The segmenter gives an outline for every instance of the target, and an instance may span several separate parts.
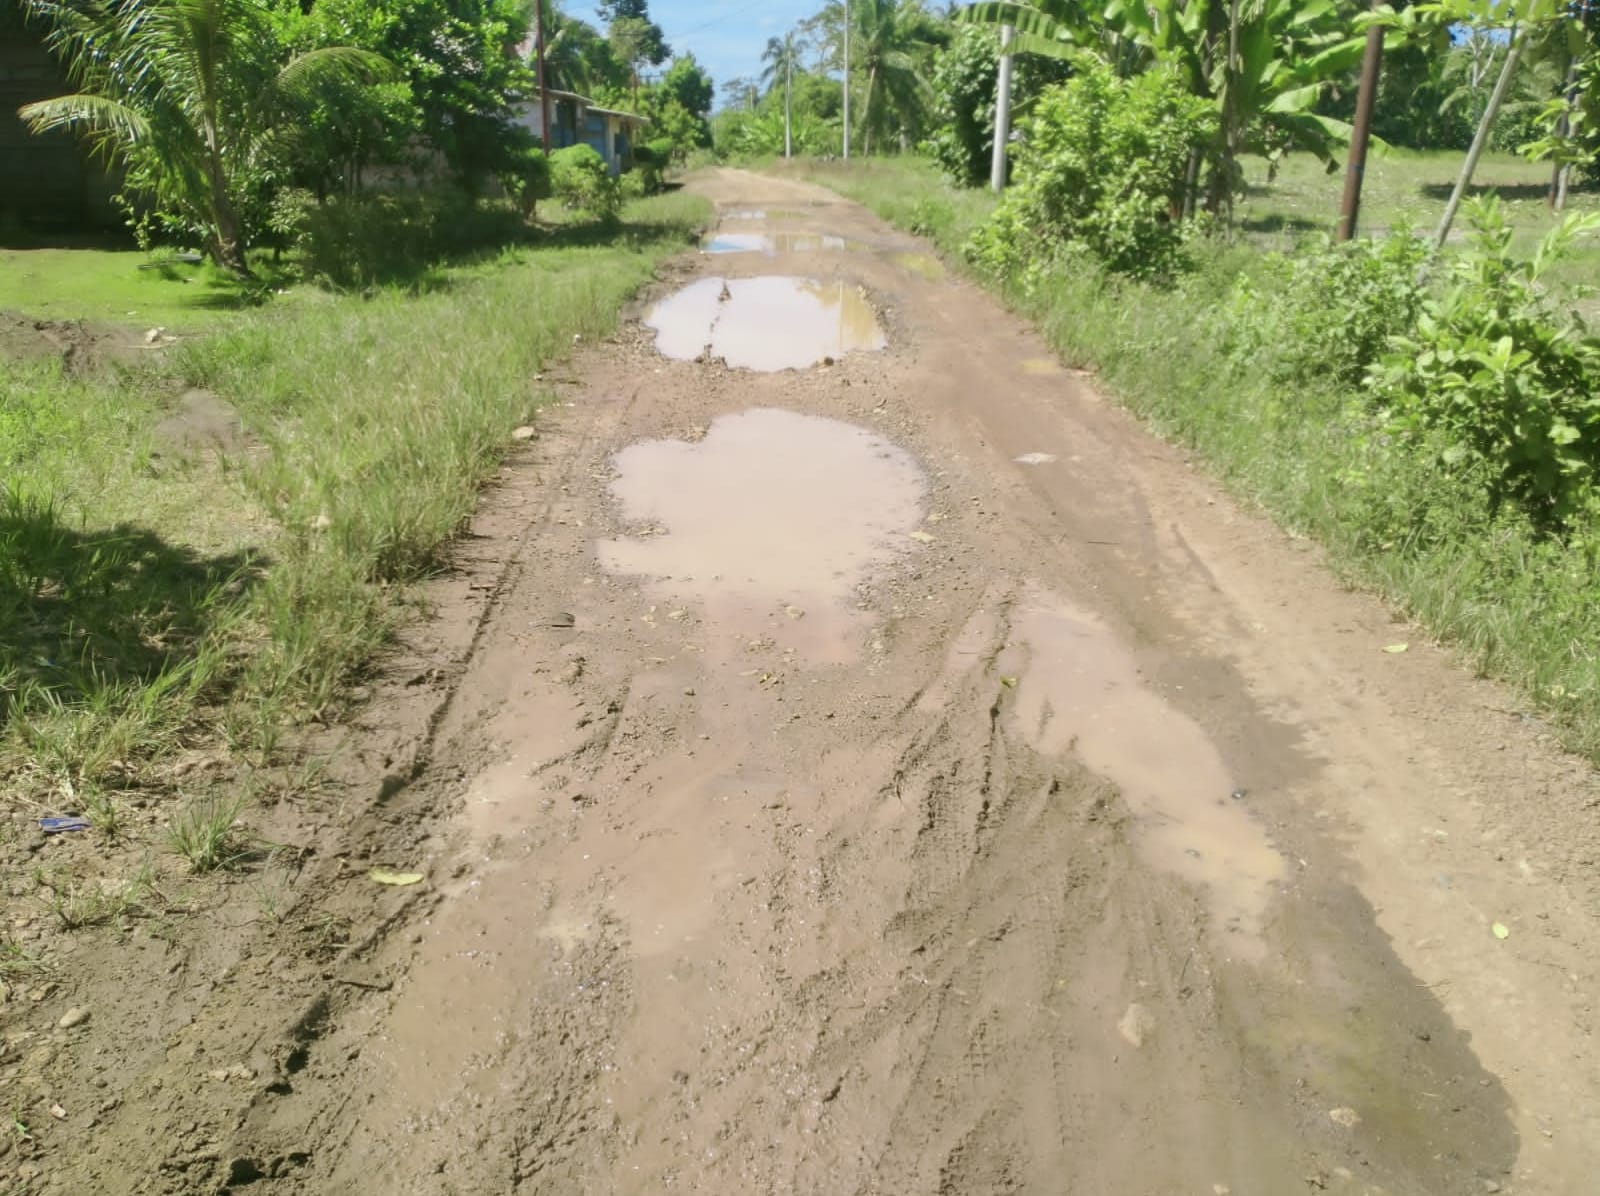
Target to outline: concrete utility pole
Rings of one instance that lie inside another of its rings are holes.
[[[1010,133],[1010,107],[1013,61],[1013,55],[1009,53],[1015,30],[1013,26],[1007,25],[1002,27],[997,92],[995,130],[991,174],[991,188],[997,194],[1002,193],[1006,183],[1008,145]]]
[[[1380,74],[1384,32],[1381,26],[1374,24],[1368,31],[1349,153],[1337,240],[1343,242],[1353,238],[1357,228],[1365,165],[1370,139],[1372,119]],[[1374,0],[1373,7],[1377,8],[1381,0]]]
[[[845,161],[850,161],[850,0],[845,0]]]

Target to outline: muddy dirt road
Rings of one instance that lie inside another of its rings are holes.
[[[454,577],[346,743],[345,769],[367,783],[294,917],[349,924],[348,944],[322,959],[243,947],[172,1015],[51,1190],[112,1193],[1060,1193],[1088,1196],[1281,1196],[1297,1192],[1575,1196],[1600,1190],[1600,1077],[1593,1039],[1599,901],[1593,777],[1554,750],[1500,689],[1466,677],[1368,599],[1343,592],[1312,551],[1236,505],[1067,370],[1016,319],[858,207],[794,182],[720,171],[692,184],[719,204],[718,240],[648,295],[618,342],[580,348],[540,436],[489,496]],[[370,865],[417,866],[425,882],[374,894]]]

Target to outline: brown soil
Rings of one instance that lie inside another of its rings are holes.
[[[25,360],[56,358],[71,373],[85,373],[113,364],[134,364],[163,349],[176,338],[159,329],[137,329],[123,325],[82,320],[72,321],[44,320],[9,311],[0,311],[0,357]]]
[[[1331,576],[1315,552],[1246,511],[1054,360],[1031,330],[857,207],[793,182],[719,171],[693,185],[779,249],[686,260],[653,300],[704,277],[799,276],[866,289],[888,345],[803,371],[760,373],[661,357],[644,327],[580,353],[535,442],[510,465],[357,725],[330,734],[334,778],[320,803],[267,807],[258,829],[301,848],[225,888],[200,918],[125,920],[121,939],[86,940],[51,979],[12,984],[0,1085],[33,1137],[0,1146],[0,1171],[18,1190],[72,1193],[1083,1193],[1092,1195],[1590,1193],[1600,1172],[1600,1071],[1592,1038],[1600,898],[1594,781],[1497,687],[1474,679]],[[411,888],[374,884],[374,865],[425,872]],[[31,843],[43,859],[87,845]]]

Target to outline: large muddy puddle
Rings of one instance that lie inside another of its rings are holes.
[[[665,357],[692,361],[707,352],[726,361],[729,366],[769,372],[808,367],[853,351],[875,351],[887,343],[873,308],[859,288],[843,282],[826,283],[781,275],[738,279],[703,278],[654,305],[644,322],[657,332],[656,347]]]
[[[649,577],[665,598],[698,603],[709,620],[724,622],[737,634],[767,635],[811,659],[843,662],[857,655],[866,617],[857,607],[856,588],[873,569],[891,561],[912,542],[909,535],[921,521],[925,478],[911,455],[874,433],[847,423],[775,409],[757,409],[716,419],[701,442],[653,441],[630,446],[616,455],[613,490],[628,521],[648,525],[648,534],[600,542],[597,555],[608,572]]]
[[[1036,749],[1049,754],[1075,754],[1090,770],[1116,784],[1138,821],[1135,842],[1152,864],[1202,885],[1218,927],[1235,933],[1229,941],[1241,955],[1258,956],[1263,915],[1277,885],[1285,877],[1285,861],[1249,812],[1223,759],[1201,727],[1147,686],[1131,653],[1104,623],[1037,589],[1029,593],[1013,620],[1013,645],[999,667],[1018,671],[1015,713]]]

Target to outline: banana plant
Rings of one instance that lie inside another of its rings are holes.
[[[1105,0],[1099,5],[1070,0],[989,0],[963,9],[956,19],[967,23],[1013,26],[1015,50],[1067,59],[1089,51],[1126,73],[1158,63],[1175,65],[1193,93],[1214,101],[1220,116],[1217,143],[1210,148],[1214,167],[1210,200],[1214,208],[1226,206],[1236,185],[1240,155],[1260,152],[1273,162],[1290,149],[1312,152],[1332,166],[1338,146],[1348,141],[1349,125],[1313,111],[1328,82],[1355,67],[1363,54],[1362,28],[1346,18],[1336,0]]]

